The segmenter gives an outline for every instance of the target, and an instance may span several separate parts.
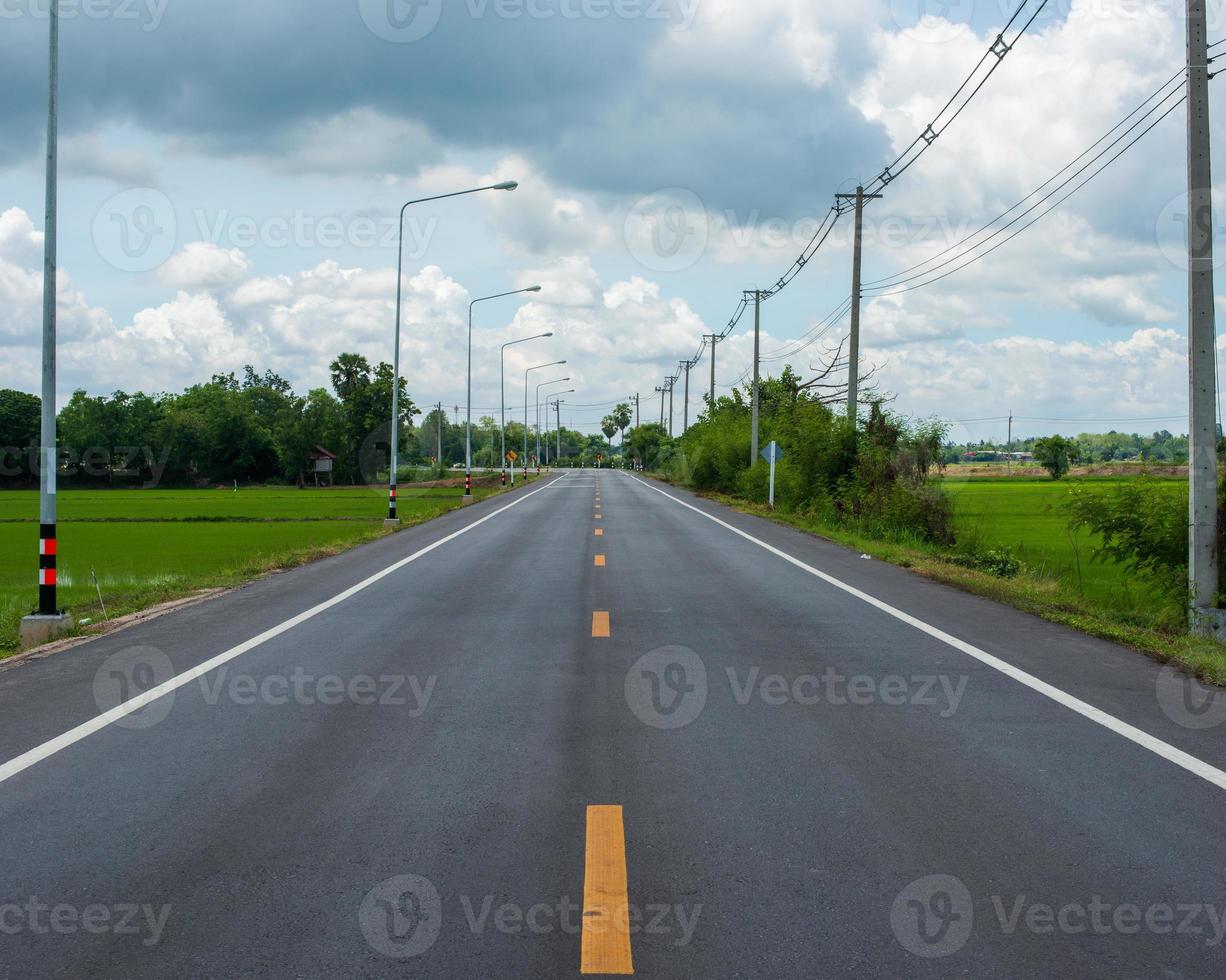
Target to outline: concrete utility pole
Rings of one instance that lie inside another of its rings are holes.
[[[671,376],[667,379],[668,385],[668,434],[670,438],[673,436],[674,426],[674,396],[675,386],[678,376]]]
[[[437,463],[442,464],[442,427],[445,420],[445,415],[443,411],[443,406],[441,401],[437,404],[436,427],[437,449]]]
[[[634,397],[635,403],[635,427],[637,428],[641,426],[640,407],[640,394],[636,393]]]
[[[56,416],[56,363],[58,162],[59,0],[52,0],[49,10],[49,76],[46,166],[41,404],[39,595],[38,614],[23,619],[20,629],[22,647],[38,645],[66,631],[71,625],[71,619],[59,611],[57,599],[57,478],[58,462]]]
[[[1226,618],[1215,608],[1219,582],[1219,557],[1217,553],[1217,431],[1215,411],[1216,387],[1212,195],[1206,9],[1206,0],[1187,0],[1187,50],[1189,321],[1190,444],[1189,449],[1189,552],[1190,624],[1193,631],[1211,636]]]
[[[659,424],[663,429],[664,421],[664,401],[665,387],[659,386],[654,389],[655,391],[660,394],[660,407]]]
[[[557,451],[556,458],[558,463],[561,463],[562,452],[561,447],[562,429],[560,417],[560,410],[561,400],[554,402],[557,422]]]
[[[752,393],[752,421],[751,454],[750,464],[752,468],[759,456],[759,432],[760,410],[759,392],[760,370],[760,324],[761,290],[753,291],[755,311],[754,318],[753,386]]]
[[[717,335],[706,335],[703,339],[710,342],[711,350],[710,379],[710,387],[709,396],[712,412],[715,404],[715,389],[716,385],[715,381],[716,363],[716,346],[721,338]]]
[[[688,428],[689,387],[690,375],[690,371],[692,366],[691,362],[687,361],[682,364],[685,374],[683,413],[683,427],[682,434],[684,435]]]
[[[1013,418],[1011,410],[1008,421],[1007,455],[1007,471],[1011,471],[1012,453],[1012,434]]]
[[[848,402],[848,418],[854,424],[858,416],[860,327],[862,294],[862,238],[864,201],[878,199],[884,195],[878,194],[866,195],[862,186],[858,186],[854,194],[838,194],[837,199],[855,200],[855,222],[853,256],[853,275],[851,321],[848,359],[849,367]]]

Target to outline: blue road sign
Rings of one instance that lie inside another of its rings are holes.
[[[783,451],[777,442],[773,441],[762,450],[761,455],[767,462],[776,463],[784,457]]]

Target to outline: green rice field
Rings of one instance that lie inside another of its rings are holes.
[[[978,550],[1008,545],[1032,575],[1053,579],[1063,587],[1104,609],[1116,611],[1126,619],[1147,618],[1157,613],[1161,604],[1153,589],[1118,565],[1093,561],[1095,538],[1086,532],[1071,533],[1063,506],[1073,485],[1107,488],[1118,479],[1093,477],[1056,482],[1048,478],[955,478],[947,479],[944,485],[954,501],[959,540],[972,542]],[[1186,494],[1187,480],[1173,478],[1166,481],[1172,493]]]
[[[255,488],[238,490],[63,491],[58,495],[59,603],[78,617],[101,618],[94,574],[110,615],[122,614],[199,589],[232,585],[268,570],[339,550],[381,535],[386,509],[386,490],[366,488],[299,490],[291,488]],[[0,657],[16,650],[19,619],[37,605],[38,493],[13,491],[0,493]],[[434,518],[460,505],[462,489],[401,487],[398,512],[406,525]],[[473,493],[482,498],[496,491],[478,487]]]

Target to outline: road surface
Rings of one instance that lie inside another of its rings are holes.
[[[59,654],[0,668],[0,976],[224,976],[555,977],[631,973],[649,977],[1200,977],[1225,973],[1226,894],[1219,858],[1226,791],[1226,708],[1143,657],[625,472],[576,471]]]

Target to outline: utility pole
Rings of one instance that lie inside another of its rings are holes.
[[[442,464],[442,427],[445,420],[445,415],[443,411],[443,406],[441,401],[437,404],[436,425],[437,449],[437,463]]]
[[[640,407],[640,394],[636,393],[634,397],[635,403],[635,427],[637,428],[641,426]]]
[[[51,0],[49,12],[49,72],[44,249],[41,419],[39,590],[38,615],[23,618],[20,631],[22,646],[33,646],[55,637],[70,627],[71,619],[59,610],[57,599],[57,476],[58,462],[56,416],[56,342],[58,173],[59,0]]]
[[[862,293],[862,246],[863,212],[865,201],[879,199],[884,195],[878,194],[866,195],[862,186],[858,186],[854,194],[836,194],[837,199],[855,200],[855,222],[853,256],[853,278],[850,334],[848,360],[849,366],[848,402],[848,416],[853,425],[858,417],[860,328]]]
[[[1007,472],[1011,472],[1012,452],[1012,432],[1013,418],[1011,410],[1008,421],[1007,456]]]
[[[675,386],[678,376],[671,376],[667,379],[668,383],[668,432],[669,437],[672,438],[674,425],[674,396]]]
[[[660,407],[659,424],[663,428],[664,423],[664,394],[666,389],[661,386],[655,388],[655,391],[660,394]]]
[[[705,335],[704,340],[709,341],[711,346],[710,385],[709,397],[711,406],[709,410],[713,412],[715,403],[716,346],[720,339],[719,335]]]
[[[1212,635],[1224,619],[1214,606],[1219,585],[1219,557],[1217,553],[1217,432],[1215,412],[1216,386],[1212,195],[1206,9],[1206,0],[1187,0],[1187,102],[1188,136],[1189,334],[1190,435],[1189,454],[1189,545],[1190,623],[1193,632]]]
[[[561,442],[562,438],[562,430],[560,416],[560,410],[561,400],[557,400],[555,405],[557,424],[557,449],[556,460],[560,465],[562,456]]]
[[[755,464],[759,455],[759,432],[760,410],[759,391],[760,369],[760,324],[761,290],[753,291],[755,308],[754,323],[753,380],[752,401],[752,429],[750,466]]]
[[[689,387],[690,373],[692,363],[686,360],[683,364],[685,375],[683,413],[683,427],[682,434],[684,435],[688,428]]]

